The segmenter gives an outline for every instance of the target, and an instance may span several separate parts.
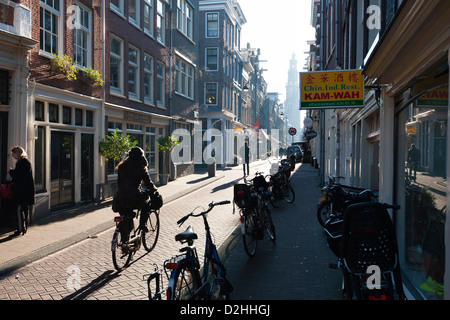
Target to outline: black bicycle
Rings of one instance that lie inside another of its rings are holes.
[[[245,184],[236,184],[234,187],[234,202],[239,207],[240,211],[241,231],[243,238],[243,243],[246,254],[250,257],[253,257],[256,253],[259,239],[263,241],[265,230],[272,241],[276,241],[276,233],[274,224],[271,217],[271,212],[266,203],[266,201],[269,197],[269,185],[261,173],[257,172],[251,182],[244,179]]]
[[[342,290],[344,299],[351,300],[405,300],[402,282],[399,261],[397,241],[393,224],[387,209],[397,210],[400,206],[374,202],[352,204],[346,208],[343,216],[330,218],[325,225],[329,247],[338,258],[338,264],[330,264],[330,268],[341,269],[343,273],[343,283]]]
[[[230,204],[229,200],[218,202],[211,202],[206,210],[199,213],[191,212],[176,222],[180,227],[188,218],[202,216],[206,232],[206,236],[203,271],[201,272],[200,263],[194,242],[198,237],[191,226],[190,226],[183,232],[175,236],[175,240],[187,245],[180,248],[181,254],[173,257],[164,262],[164,271],[158,270],[149,275],[147,282],[148,290],[148,296],[150,300],[161,300],[163,293],[164,295],[162,281],[164,272],[168,280],[168,285],[165,292],[167,300],[228,300],[233,289],[231,283],[227,280],[225,266],[221,263],[216,246],[213,242],[209,225],[207,219],[207,215],[215,206],[219,205]],[[152,283],[155,283],[154,290],[152,290]]]
[[[134,211],[132,215],[122,216],[116,216],[114,219],[116,226],[111,244],[112,258],[114,267],[117,271],[121,271],[128,266],[133,256],[140,248],[141,243],[148,253],[153,250],[156,245],[159,235],[160,226],[159,215],[159,210],[151,209],[149,216],[145,223],[145,225],[137,227],[135,225],[135,220],[138,220],[141,213],[141,209]],[[132,219],[133,229],[130,234],[128,240],[123,239],[119,227],[122,224],[127,223],[126,220]]]

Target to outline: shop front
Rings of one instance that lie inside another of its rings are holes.
[[[409,299],[450,299],[450,220],[446,218],[447,208],[450,203],[450,190],[448,183],[450,161],[447,155],[449,147],[449,100],[448,96],[449,84],[450,39],[449,28],[450,4],[446,1],[418,1],[404,1],[388,30],[377,42],[365,63],[366,83],[380,90],[380,143],[379,148],[380,170],[379,174],[380,192],[380,201],[400,204],[400,209],[392,213],[396,229],[402,273],[405,287]]]

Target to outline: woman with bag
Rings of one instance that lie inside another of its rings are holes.
[[[30,213],[32,207],[35,203],[35,190],[34,181],[31,164],[24,149],[20,146],[16,146],[11,149],[11,155],[16,161],[15,169],[10,169],[9,174],[12,178],[12,185],[13,195],[12,199],[17,206],[18,228],[14,235],[25,234],[28,226]]]

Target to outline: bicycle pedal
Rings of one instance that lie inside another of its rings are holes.
[[[329,268],[332,269],[338,269],[339,268],[338,264],[333,263],[329,263]]]

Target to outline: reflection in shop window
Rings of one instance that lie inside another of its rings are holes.
[[[444,228],[446,218],[447,170],[446,166],[448,118],[448,106],[444,106],[437,100],[435,105],[429,101],[425,106],[420,98],[406,107],[398,115],[398,147],[397,197],[396,202],[402,207],[400,215],[396,214],[398,220],[400,224],[404,216],[404,230],[398,230],[401,247],[398,249],[404,252],[404,258],[401,264],[406,276],[425,299],[442,299],[445,264]],[[438,80],[448,89],[448,65],[447,73]],[[436,80],[435,74],[443,74],[436,71],[431,79]],[[404,231],[404,239],[401,238]]]

